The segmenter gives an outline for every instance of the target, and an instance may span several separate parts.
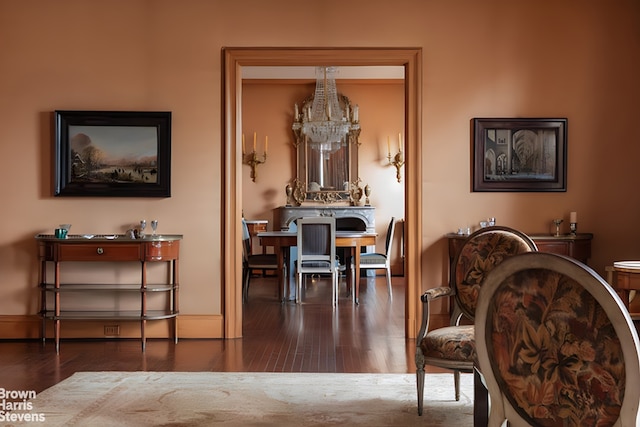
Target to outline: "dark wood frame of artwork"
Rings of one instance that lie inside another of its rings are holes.
[[[55,196],[132,197],[171,197],[171,112],[105,111],[59,111],[54,112],[55,118]]]
[[[566,192],[567,132],[567,118],[474,118],[472,124],[473,129],[472,148],[473,157],[472,190],[477,192]]]

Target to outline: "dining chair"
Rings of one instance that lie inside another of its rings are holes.
[[[296,282],[297,287],[296,296],[296,303],[300,303],[304,276],[308,274],[331,274],[332,298],[332,304],[335,308],[338,301],[338,283],[339,277],[338,264],[336,260],[336,247],[335,243],[336,227],[335,217],[305,217],[297,219],[297,241]]]
[[[423,304],[422,324],[416,341],[416,365],[418,401],[418,413],[422,416],[424,391],[425,364],[453,370],[454,376],[455,400],[460,399],[460,372],[473,372],[476,357],[473,320],[474,321],[478,295],[483,287],[486,274],[506,259],[515,255],[526,252],[537,251],[537,247],[531,238],[519,231],[505,226],[495,226],[478,229],[467,238],[455,258],[451,267],[450,285],[428,289],[421,297]],[[430,303],[445,297],[452,299],[453,303],[449,326],[429,330]]]
[[[384,269],[386,273],[386,277],[389,297],[392,297],[391,267],[390,265],[392,245],[396,219],[392,217],[388,226],[385,244],[385,253],[362,253],[360,256],[360,260],[358,268],[363,269],[369,269],[373,270]],[[359,295],[359,283],[355,283],[355,295]],[[358,298],[354,298],[357,305],[359,303]]]
[[[253,270],[267,270],[278,271],[278,262],[276,254],[251,254],[251,238],[248,227],[244,219],[242,219],[243,235],[243,244],[242,248],[243,252],[243,275],[242,279],[243,285],[243,302],[248,301],[250,281]],[[286,276],[286,265],[283,269],[284,278]]]
[[[639,406],[640,402],[640,346],[637,332],[625,304],[612,287],[592,269],[578,261],[562,255],[538,252],[519,255],[504,261],[488,274],[478,300],[475,320],[477,359],[490,396],[489,426],[502,426],[506,420],[510,426],[640,426]]]

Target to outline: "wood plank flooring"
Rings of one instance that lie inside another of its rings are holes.
[[[65,340],[61,342],[60,354],[56,355],[53,343],[48,341],[44,347],[40,340],[18,341],[0,341],[0,387],[13,390],[32,390],[39,392],[63,380],[78,371],[199,371],[266,372],[414,373],[415,342],[404,337],[404,278],[393,277],[393,298],[389,299],[384,276],[362,278],[360,290],[360,305],[354,306],[346,293],[343,279],[339,307],[332,309],[329,283],[327,279],[307,280],[303,294],[303,304],[297,305],[293,302],[279,303],[275,278],[252,278],[249,301],[244,304],[243,339],[217,340],[181,339],[177,345],[170,340],[149,340],[145,354],[141,352],[139,340]]]

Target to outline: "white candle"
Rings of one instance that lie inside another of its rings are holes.
[[[398,144],[399,152],[402,152],[402,144],[401,133],[399,133],[398,136],[399,140],[398,138]]]
[[[245,152],[245,136],[243,132],[242,137],[242,153],[244,156]]]
[[[266,155],[268,148],[268,136],[265,136],[265,151],[264,151]]]
[[[387,139],[388,150],[388,154],[389,158],[391,156],[390,149],[390,139],[389,135]]]
[[[577,212],[573,211],[575,212],[570,212],[570,223],[577,223]]]
[[[257,132],[254,132],[253,145],[253,150],[255,153],[256,149],[256,142]]]

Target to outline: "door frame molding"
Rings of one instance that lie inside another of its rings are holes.
[[[223,214],[221,249],[223,266],[222,291],[224,326],[224,337],[228,339],[242,337],[242,236],[241,226],[242,202],[241,146],[242,122],[242,66],[403,66],[405,71],[405,192],[405,224],[404,228],[405,258],[405,338],[416,338],[419,328],[422,252],[422,178],[421,174],[422,150],[422,48],[321,48],[269,47],[231,47],[223,49],[223,101],[222,164],[224,181],[222,190]]]

